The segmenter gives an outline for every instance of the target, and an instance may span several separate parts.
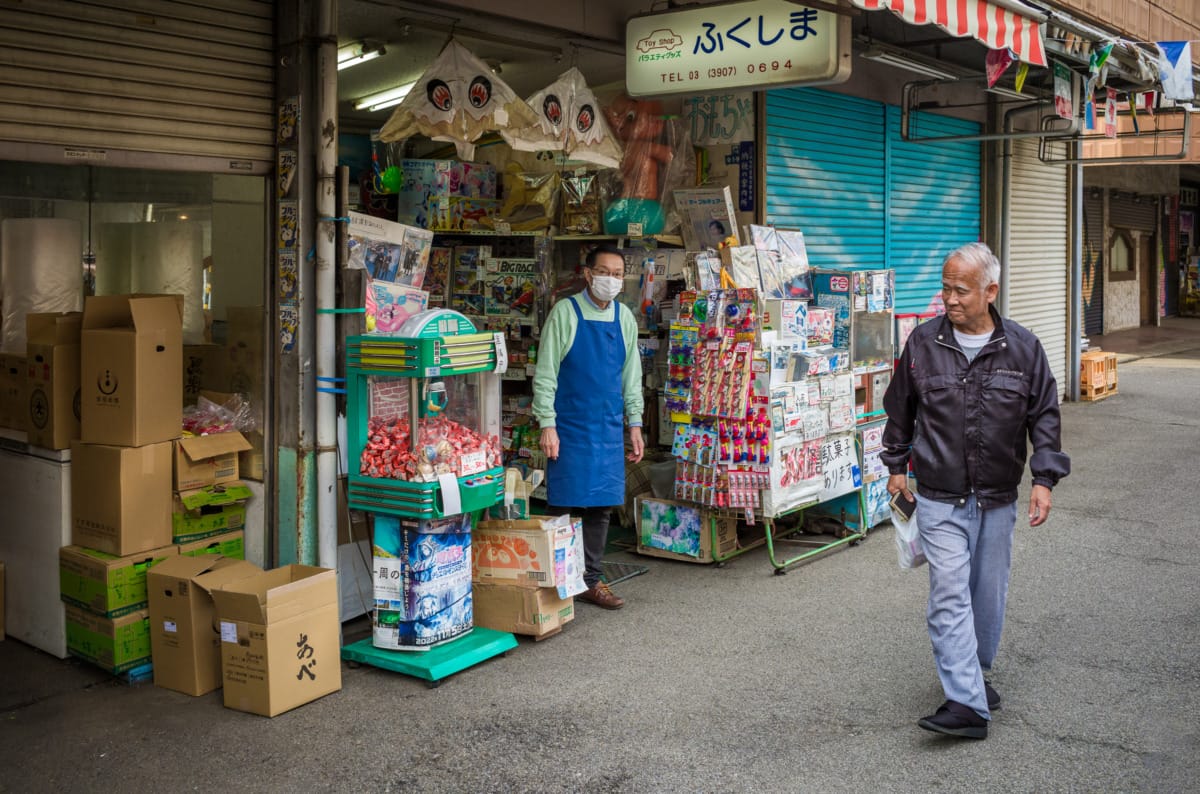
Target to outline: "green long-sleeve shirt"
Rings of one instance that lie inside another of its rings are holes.
[[[538,346],[538,362],[533,384],[534,392],[533,413],[541,427],[556,427],[555,401],[561,364],[574,343],[578,320],[568,297],[553,305],[542,331]],[[637,321],[628,307],[613,300],[605,310],[597,308],[585,289],[576,295],[584,319],[588,321],[612,322],[614,311],[620,311],[620,324],[625,351],[625,359],[621,374],[621,379],[625,416],[629,426],[641,426],[644,406],[642,392],[642,374],[637,345]]]

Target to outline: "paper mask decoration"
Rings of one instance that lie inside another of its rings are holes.
[[[528,151],[563,151],[568,159],[592,163],[602,167],[615,168],[619,166],[623,154],[621,145],[612,132],[598,102],[578,69],[572,67],[558,77],[555,82],[528,98],[527,103],[538,117],[534,123],[526,127],[515,127],[501,131],[502,138],[515,150]]]
[[[527,127],[536,123],[537,115],[488,66],[455,40],[450,40],[441,53],[416,82],[412,90],[380,130],[379,139],[384,142],[404,140],[415,134],[424,134],[435,140],[455,143],[460,160],[471,160],[474,156],[474,142],[487,132],[513,127]]]

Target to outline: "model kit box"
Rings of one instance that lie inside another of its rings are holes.
[[[220,639],[211,592],[224,584],[263,573],[259,567],[247,562],[209,555],[200,557],[180,556],[167,560],[148,573],[149,621],[155,685],[193,695],[204,694],[221,687],[221,656]]]
[[[146,577],[148,569],[179,553],[174,545],[123,557],[119,557],[79,546],[65,546],[60,551],[60,592],[64,603],[74,604],[106,617],[117,617],[145,607],[147,603]]]
[[[82,312],[60,314],[30,314],[26,316],[27,352],[26,362],[27,370],[26,429],[30,445],[51,449],[68,449],[72,440],[80,438],[80,342]]]
[[[216,555],[232,559],[245,559],[245,550],[244,533],[241,529],[207,536],[198,540],[176,544],[179,556],[193,556]]]
[[[108,618],[94,614],[77,606],[67,604],[65,608],[67,649],[71,654],[87,660],[111,673],[121,673],[150,662],[151,653],[148,610],[142,609],[116,618]]]
[[[124,296],[88,296],[84,305],[81,339],[81,439],[89,444],[106,444],[135,447],[179,438],[182,425],[182,309],[180,296]]]
[[[516,585],[492,584],[476,582],[473,589],[475,624],[486,628],[536,637],[540,637],[555,633],[575,617],[574,601],[573,596],[562,600],[554,589],[540,587],[532,588]]]
[[[635,500],[637,528],[637,553],[645,555],[698,563],[710,563],[727,556],[738,548],[737,527],[735,519],[713,518],[710,512],[694,504],[661,499],[642,497]],[[713,525],[714,520],[716,525],[716,543],[714,554]]]
[[[126,447],[73,442],[71,474],[72,543],[118,556],[125,556],[171,545],[172,443],[168,441],[140,447]]]
[[[471,568],[471,515],[462,515],[436,520],[401,519],[393,516],[377,515],[374,524],[373,570],[375,608],[372,643],[377,647],[398,650],[425,650],[467,633],[473,626]]]
[[[586,591],[583,579],[584,555],[581,523],[568,515],[553,517],[536,516],[523,520],[491,520],[480,522],[472,537],[473,577],[478,582],[552,588],[564,599]]]
[[[212,590],[220,636],[225,707],[272,717],[341,689],[340,632],[336,570],[302,565],[289,565],[227,583]]]
[[[539,277],[539,267],[537,259],[489,258],[484,260],[483,276],[481,287],[484,297],[484,310],[486,315],[528,318],[535,314],[537,306],[537,284]]]
[[[240,432],[233,431],[179,439],[174,444],[174,489],[178,491],[192,490],[216,484],[239,480],[239,453],[250,450],[251,446]]]

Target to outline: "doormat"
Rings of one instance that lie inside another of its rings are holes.
[[[603,560],[601,562],[604,581],[610,585],[632,578],[645,573],[650,569],[646,566]]]

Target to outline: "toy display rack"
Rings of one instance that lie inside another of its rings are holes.
[[[448,312],[426,324],[416,337],[355,336],[347,339],[346,368],[349,447],[357,457],[366,446],[369,414],[369,377],[376,376],[412,378],[415,383],[409,390],[409,416],[414,428],[420,412],[418,384],[425,379],[493,372],[504,353],[493,333],[479,333],[464,316]],[[374,666],[425,680],[435,687],[445,678],[495,656],[506,654],[518,644],[513,634],[475,626],[466,634],[426,650],[393,650],[374,647],[371,637],[342,647],[341,657],[349,662]],[[420,483],[350,474],[348,485],[348,507],[420,519],[444,518],[445,506],[439,483]],[[503,468],[497,468],[458,479],[462,513],[482,511],[503,499]]]

